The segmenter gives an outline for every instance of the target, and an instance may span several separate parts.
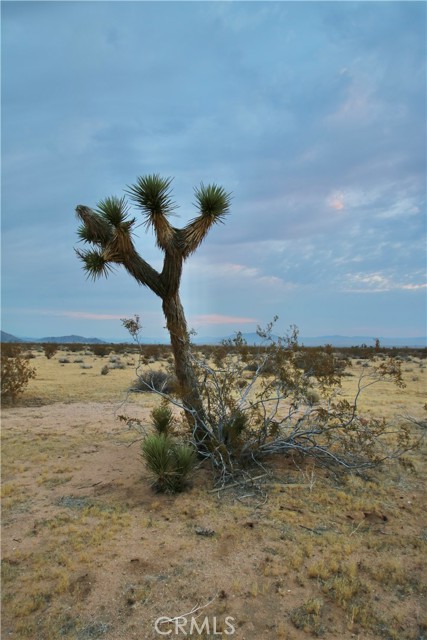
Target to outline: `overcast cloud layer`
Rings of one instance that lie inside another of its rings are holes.
[[[164,336],[160,300],[120,270],[106,281],[88,282],[74,253],[77,203],[93,206],[106,195],[122,195],[125,187],[147,172],[174,177],[174,197],[180,205],[177,226],[194,217],[193,187],[214,181],[233,193],[231,212],[226,224],[217,226],[185,267],[182,292],[189,323],[202,336],[229,334],[236,330],[249,331],[279,315],[281,329],[295,322],[304,336],[332,334],[411,337],[425,334],[426,4],[418,2],[44,2],[2,2],[2,156],[3,330],[22,336],[77,334],[101,337],[126,337],[119,318],[140,313],[146,336]],[[162,258],[141,226],[137,243],[144,258],[159,269]]]

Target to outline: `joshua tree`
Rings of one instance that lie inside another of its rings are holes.
[[[194,189],[199,214],[184,227],[179,229],[172,226],[168,218],[176,207],[171,198],[171,178],[162,178],[157,174],[137,178],[136,184],[127,188],[126,192],[132,202],[141,210],[147,228],[152,227],[155,233],[157,246],[164,252],[163,268],[160,273],[142,258],[135,248],[132,237],[132,231],[137,219],[129,216],[129,205],[126,198],[108,197],[98,203],[95,210],[82,205],[76,206],[76,214],[82,223],[78,230],[79,239],[92,245],[93,249],[76,251],[88,275],[95,279],[100,276],[107,276],[115,264],[121,264],[138,283],[146,286],[161,298],[174,356],[176,375],[179,383],[182,402],[190,425],[199,444],[209,438],[202,401],[195,372],[192,365],[190,350],[190,343],[186,320],[179,293],[183,263],[199,246],[214,223],[222,222],[229,210],[231,197],[223,188],[214,184]]]

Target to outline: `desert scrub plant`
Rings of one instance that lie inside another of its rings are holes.
[[[199,415],[198,422],[209,436],[204,443],[189,433],[200,456],[210,460],[217,474],[217,483],[223,484],[234,480],[241,471],[276,454],[309,457],[324,466],[336,465],[348,470],[358,470],[378,465],[385,460],[396,458],[416,447],[420,441],[410,421],[395,423],[359,413],[359,398],[366,389],[379,382],[390,381],[400,387],[404,386],[399,360],[392,358],[371,360],[369,368],[360,371],[355,397],[350,401],[341,396],[341,379],[345,372],[342,355],[338,359],[331,347],[311,349],[301,347],[298,342],[298,330],[293,325],[284,337],[271,337],[276,318],[263,329],[258,327],[257,334],[263,341],[260,347],[249,350],[240,332],[235,338],[224,341],[215,358],[209,359],[206,351],[194,350],[192,365],[197,377],[199,394],[204,406],[203,417]],[[185,411],[178,393],[167,393],[165,385],[156,390],[148,377],[144,385]],[[125,321],[131,324],[134,339],[139,329],[139,321]]]
[[[323,601],[318,598],[313,598],[308,600],[302,605],[294,609],[290,613],[290,618],[295,627],[315,636],[321,636],[325,633],[325,629],[322,623],[322,617]]]
[[[138,376],[137,380],[133,384],[130,391],[137,392],[159,392],[165,394],[171,394],[176,389],[177,385],[175,377],[168,373],[162,370],[148,370]]]
[[[195,453],[194,447],[188,444],[175,442],[171,437],[156,433],[148,436],[144,439],[141,445],[142,457],[153,477],[153,485],[156,491],[174,493],[180,492],[188,485],[188,476],[193,471],[197,459]]]
[[[16,401],[18,395],[24,391],[30,380],[36,376],[36,369],[30,366],[22,351],[21,346],[14,344],[2,344],[1,355],[1,400],[13,403]]]
[[[47,359],[51,359],[56,352],[58,351],[59,347],[59,345],[55,343],[46,343],[44,344],[43,345],[43,350],[45,355]]]
[[[106,356],[110,351],[110,346],[101,344],[94,344],[90,346],[90,348],[92,352],[95,356],[102,357]]]

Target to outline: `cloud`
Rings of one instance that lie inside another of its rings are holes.
[[[378,293],[402,290],[403,291],[419,291],[426,288],[427,284],[421,283],[411,283],[394,280],[389,276],[376,272],[378,273],[358,274],[352,274],[348,275],[347,280],[348,291],[360,293]]]
[[[328,199],[327,203],[329,207],[337,211],[339,211],[343,210],[345,206],[344,201],[344,194],[341,192],[335,192],[335,193],[331,195]]]
[[[409,290],[414,291],[421,290],[427,288],[427,283],[425,284],[409,284],[403,285],[400,287],[404,290]]]
[[[287,290],[292,287],[292,283],[286,282],[283,278],[271,273],[265,273],[263,268],[259,267],[254,267],[239,263],[221,262],[217,262],[200,259],[196,259],[187,267],[190,274],[197,277],[201,275],[209,280],[213,279],[218,282],[223,282],[223,286],[233,288],[240,287],[240,291],[244,287],[251,287],[252,294],[254,295],[266,288],[276,290]],[[247,248],[240,248],[240,251],[247,254],[248,250]],[[267,265],[270,270],[272,265]]]
[[[53,312],[52,315],[61,316],[71,318],[90,320],[98,321],[113,320],[120,320],[125,317],[124,315],[112,314],[105,314],[95,313],[80,311],[64,311],[62,312]]]

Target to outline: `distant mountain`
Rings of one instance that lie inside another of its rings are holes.
[[[330,336],[306,337],[299,337],[299,343],[307,347],[314,346],[322,346],[329,344],[335,347],[345,347],[358,346],[365,344],[368,346],[374,346],[376,337],[368,336],[351,336],[329,335]],[[425,348],[427,345],[427,338],[423,337],[403,338],[399,337],[383,338],[379,337],[380,343],[383,347],[398,347]],[[197,345],[210,344],[220,344],[223,339],[233,339],[235,334],[224,337],[196,337],[193,341]],[[256,332],[250,333],[242,333],[242,337],[248,344],[257,346],[266,343],[263,339],[258,336]],[[273,340],[277,342],[278,336],[272,335]]]
[[[57,336],[38,338],[19,338],[11,334],[1,331],[0,342],[23,342],[68,344],[72,343],[89,344],[132,343],[131,339],[127,340],[88,338],[79,335]],[[352,336],[330,335],[329,336],[307,337],[299,337],[299,343],[305,346],[322,346],[329,344],[335,347],[347,347],[365,345],[374,346],[376,337],[368,336]],[[379,337],[381,346],[389,347],[427,348],[427,337],[403,338],[399,337],[385,338]],[[192,342],[197,345],[218,345],[225,339],[233,339],[236,334],[221,337],[205,336],[194,336]],[[249,346],[256,346],[266,343],[253,331],[252,333],[242,333],[242,337]],[[169,338],[145,337],[140,340],[141,344],[170,344]],[[278,336],[272,335],[273,340],[277,340]]]
[[[21,342],[23,341],[19,338],[18,338],[11,334],[5,332],[1,330],[0,333],[0,341],[5,343],[16,342]]]
[[[322,346],[329,344],[335,347],[344,347],[359,346],[363,344],[374,347],[377,336],[347,336],[333,335],[331,336],[308,337],[300,339],[300,343],[306,346]],[[379,336],[380,346],[387,347],[398,347],[425,348],[427,345],[427,337],[421,337],[406,338],[396,337],[384,338]]]
[[[106,344],[106,342],[97,338],[87,338],[82,336],[76,335],[61,336],[55,337],[31,338],[30,337],[18,338],[1,330],[1,334],[0,338],[1,342],[20,342],[43,343],[72,344],[70,343],[89,344]]]
[[[67,336],[51,337],[47,337],[41,338],[36,340],[36,342],[47,343],[51,343],[70,344],[74,343],[87,344],[106,344],[105,341],[92,337],[93,338],[88,338],[77,335],[69,335]]]

